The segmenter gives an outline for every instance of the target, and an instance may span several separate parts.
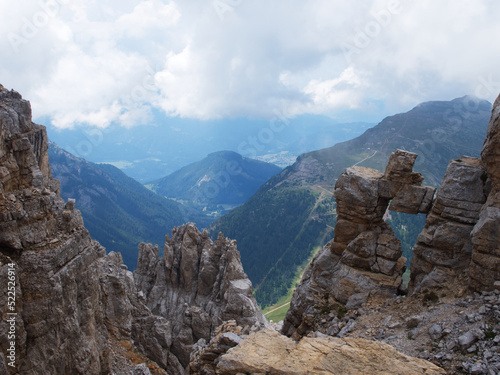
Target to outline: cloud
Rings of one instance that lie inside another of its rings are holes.
[[[491,41],[500,31],[496,16],[500,10],[500,4],[493,0],[418,1],[402,0],[381,0],[359,3],[342,0],[294,0],[266,2],[262,0],[122,1],[114,0],[27,0],[20,2],[0,1],[0,83],[19,91],[32,102],[35,115],[49,117],[54,125],[62,128],[82,124],[105,127],[113,123],[130,126],[151,121],[153,110],[160,109],[168,116],[203,119],[242,117],[271,118],[278,110],[291,116],[306,113],[324,114],[334,117],[340,112],[353,109],[370,112],[379,119],[385,115],[404,110],[426,100],[449,99],[466,94],[475,94],[492,101],[500,90],[500,74],[496,66],[500,58],[500,47]]]

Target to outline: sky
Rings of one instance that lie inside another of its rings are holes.
[[[500,44],[495,42],[500,33],[500,3],[496,0],[376,0],[372,1],[322,0],[144,0],[26,0],[20,1],[0,0],[0,83],[9,89],[14,89],[31,101],[34,118],[43,118],[56,128],[70,128],[76,125],[105,128],[111,125],[132,126],[151,123],[158,112],[170,117],[204,120],[242,118],[268,119],[278,114],[290,118],[301,115],[321,115],[336,119],[380,121],[384,116],[406,111],[423,101],[448,100],[468,94],[493,102],[500,91]]]

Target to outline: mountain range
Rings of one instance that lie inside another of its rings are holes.
[[[51,141],[48,152],[53,174],[61,183],[61,194],[64,199],[72,198],[76,199],[76,207],[81,211],[88,231],[109,251],[121,251],[125,263],[131,270],[135,269],[137,262],[137,246],[140,242],[163,243],[165,236],[174,227],[190,222],[196,223],[199,228],[205,228],[218,216],[243,203],[266,181],[282,170],[275,165],[243,157],[233,151],[224,151],[211,154],[199,162],[191,164],[149,186],[154,188],[158,194],[150,190],[112,165],[92,163],[69,153]]]
[[[137,247],[140,242],[163,243],[166,235],[174,227],[189,222],[196,222],[201,228],[206,226],[211,222],[210,218],[180,204],[157,195],[133,179],[124,174],[120,169],[108,164],[97,164],[86,161],[67,152],[52,142],[48,151],[53,174],[61,183],[61,196],[65,199],[72,198],[76,200],[76,207],[81,211],[86,227],[94,238],[98,240],[109,251],[121,252],[125,263],[131,270],[135,269],[137,262]]]
[[[148,183],[175,172],[179,169],[202,159],[211,153],[226,150],[237,152],[243,156],[262,160],[275,162],[282,167],[292,164],[297,156],[305,152],[323,148],[359,135],[374,124],[360,122],[350,123],[339,123],[326,116],[306,115],[290,118],[284,112],[276,115],[279,122],[273,123],[274,119],[245,119],[211,120],[204,121],[174,118],[167,118],[159,113],[154,115],[154,125],[144,125],[127,128],[119,126],[111,126],[104,129],[75,127],[71,129],[62,129],[48,128],[49,138],[68,152],[92,162],[112,164],[141,183]],[[36,119],[41,123],[48,123],[48,119]]]
[[[300,266],[307,262],[313,251],[333,237],[333,229],[336,219],[335,203],[333,192],[336,179],[348,167],[356,165],[379,169],[385,168],[391,152],[397,149],[402,149],[420,154],[414,168],[425,177],[424,184],[438,186],[444,174],[449,160],[465,154],[477,157],[480,153],[491,113],[491,103],[466,96],[450,101],[438,101],[423,103],[407,112],[388,117],[358,137],[327,148],[300,155],[296,162],[268,181],[243,205],[217,220],[210,228],[212,236],[221,231],[227,236],[237,240],[244,267],[255,288],[256,299],[263,306],[272,304],[290,288]]]
[[[276,165],[244,157],[234,151],[221,151],[210,154],[202,160],[188,165],[171,174],[147,185],[157,194],[192,205],[206,212],[212,212],[219,216],[221,212],[227,211],[246,202],[267,180],[281,171]]]

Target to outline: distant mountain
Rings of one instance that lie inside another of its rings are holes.
[[[47,130],[50,139],[69,152],[92,162],[102,162],[114,165],[141,183],[146,183],[170,174],[183,167],[200,160],[210,153],[222,150],[230,150],[251,158],[270,158],[285,151],[292,160],[277,158],[278,166],[285,162],[287,166],[293,163],[296,157],[302,153],[326,147],[358,136],[374,124],[358,122],[354,123],[339,123],[326,116],[316,115],[303,115],[292,118],[287,116],[287,110],[277,112],[275,118],[263,119],[198,120],[173,117],[166,117],[162,111],[154,112],[152,123],[128,128],[116,125],[103,129],[80,127],[69,129],[56,129],[50,126]],[[48,123],[49,119],[37,119],[39,123]]]
[[[296,274],[298,267],[306,262],[315,247],[322,245],[333,237],[333,228],[336,220],[335,203],[333,196],[334,185],[337,178],[347,167],[358,165],[383,170],[391,153],[398,148],[419,153],[415,169],[425,176],[424,184],[436,186],[441,182],[449,160],[465,154],[479,157],[491,113],[492,104],[472,97],[464,97],[455,100],[423,103],[406,113],[390,116],[357,138],[320,150],[301,155],[294,164],[272,178],[253,196],[244,204],[218,220],[210,226],[212,236],[220,231],[230,238],[236,239],[245,269],[254,286],[257,301],[262,305],[271,305],[286,292]]]
[[[76,206],[82,213],[86,228],[90,231],[92,238],[96,239],[109,251],[121,252],[125,263],[131,270],[135,269],[137,264],[138,244],[142,242],[150,242],[154,244],[163,244],[165,240],[165,235],[170,233],[172,228],[188,222],[196,222],[199,228],[207,226],[210,220],[190,209],[187,209],[178,203],[159,196],[111,165],[90,163],[67,152],[52,142],[48,151],[53,175],[61,182],[61,194],[64,199],[76,198]]]
[[[156,193],[163,196],[192,204],[197,207],[209,212],[219,212],[231,209],[242,204],[258,190],[260,186],[273,176],[279,173],[282,169],[273,164],[244,157],[233,151],[221,151],[210,154],[202,160],[191,164],[167,176],[148,185]]]

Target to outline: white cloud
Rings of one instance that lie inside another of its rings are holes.
[[[67,127],[79,122],[104,127],[114,122],[127,126],[150,121],[152,108],[161,108],[167,115],[202,119],[246,116],[253,117],[274,116],[275,109],[287,108],[287,114],[317,113],[335,116],[337,112],[354,108],[370,111],[384,103],[373,116],[380,116],[407,109],[421,101],[452,98],[466,94],[478,94],[492,101],[500,90],[500,74],[496,65],[500,59],[500,47],[492,41],[500,32],[500,25],[496,18],[500,10],[500,4],[494,0],[448,0],[440,1],[380,0],[362,3],[343,0],[294,0],[266,2],[262,0],[194,0],[188,1],[138,0],[27,0],[20,2],[0,0],[0,81],[7,87],[16,89],[31,101],[36,117],[49,116],[56,126]]]

